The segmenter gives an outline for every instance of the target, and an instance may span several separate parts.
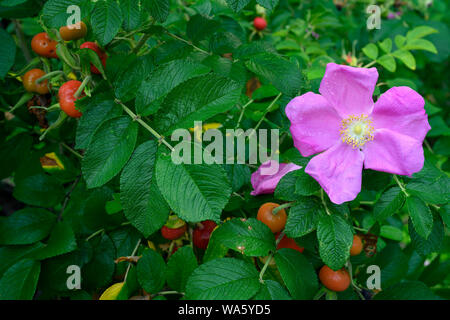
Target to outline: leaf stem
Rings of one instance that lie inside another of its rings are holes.
[[[75,98],[79,98],[87,84],[90,82],[92,77],[90,76],[86,76],[80,86],[77,90],[74,95]]]
[[[362,67],[363,68],[368,68],[375,64],[376,63],[378,62],[375,60],[371,62]]]
[[[141,242],[141,240],[140,238],[137,242],[136,246],[135,247],[132,252],[131,256],[134,256],[136,253],[138,249]],[[131,262],[129,262],[127,268],[124,278],[124,281],[123,282],[125,283],[127,279],[128,274],[131,267]]]
[[[264,283],[263,277],[274,255],[274,251],[272,252],[271,252],[262,269],[259,275],[259,279],[260,283]],[[284,231],[282,231],[279,235],[276,241],[275,247],[277,247],[279,243],[284,236]]]
[[[133,120],[138,122],[140,124],[153,135],[157,138],[159,142],[164,144],[172,151],[174,151],[174,148],[165,140],[163,136],[162,136],[151,127],[145,122],[137,115],[133,112],[124,104],[118,99],[115,99],[115,102],[120,105],[121,105],[124,110]]]
[[[242,108],[237,124],[235,128],[239,128],[241,122],[246,108],[247,106],[254,102],[253,98],[252,100],[251,98]]]
[[[290,203],[286,203],[281,205],[277,207],[272,210],[272,214],[275,215],[280,211],[286,208],[288,208],[294,205],[296,203],[294,202],[288,202]]]
[[[191,46],[196,50],[203,53],[208,55],[212,55],[213,54],[200,48],[196,46],[190,41],[184,39],[168,31],[166,31],[167,35],[168,35],[173,38],[183,42]]]
[[[321,199],[322,203],[324,206],[326,213],[331,216],[331,213],[328,208],[326,202],[324,198],[324,191],[325,190],[321,189]]]
[[[409,197],[410,196],[408,192],[406,190],[403,183],[401,182],[397,176],[398,175],[393,175],[394,180],[398,185],[403,193],[404,193],[406,197]]]
[[[38,84],[43,81],[47,79],[52,78],[58,75],[64,74],[64,72],[59,70],[57,71],[53,71],[48,73],[41,77],[37,79],[35,83]]]

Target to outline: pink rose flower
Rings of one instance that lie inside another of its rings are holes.
[[[291,171],[301,169],[301,167],[292,163],[282,163],[278,164],[275,160],[269,160],[259,166],[258,170],[251,175],[251,183],[254,189],[251,193],[251,195],[268,194],[273,193],[278,183],[284,175]],[[264,173],[266,172],[270,172],[272,167],[277,167],[277,170],[269,174]]]
[[[294,140],[294,145],[304,157],[319,153],[320,154],[312,158],[305,169],[323,188],[332,202],[338,204],[355,199],[361,189],[361,180],[363,168],[409,176],[422,169],[424,162],[422,143],[430,127],[424,108],[424,99],[415,91],[408,87],[394,87],[388,90],[374,103],[372,97],[378,77],[377,68],[357,68],[329,63],[319,89],[320,94],[309,92],[291,100],[286,107],[286,114],[291,123],[290,130]]]

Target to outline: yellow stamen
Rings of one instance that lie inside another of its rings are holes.
[[[372,120],[367,116],[363,114],[359,116],[350,115],[347,119],[342,120],[342,128],[340,132],[342,136],[342,141],[350,145],[354,148],[359,148],[363,146],[367,142],[373,140],[374,127],[372,125]]]

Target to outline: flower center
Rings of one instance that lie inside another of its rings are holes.
[[[373,140],[373,136],[374,128],[372,125],[372,121],[367,115],[361,114],[360,116],[356,116],[352,115],[346,119],[342,120],[342,128],[340,132],[342,136],[342,141],[350,145],[354,148],[358,148],[363,146],[367,142]]]

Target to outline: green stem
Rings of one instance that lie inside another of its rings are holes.
[[[269,105],[266,109],[262,117],[258,122],[257,124],[252,131],[248,136],[248,138],[249,140],[252,136],[258,129],[261,124],[265,118],[267,114],[272,107],[278,100],[281,96],[282,94],[281,91]]]
[[[74,95],[75,98],[79,98],[79,97],[82,93],[87,84],[91,81],[91,76],[87,76],[83,81],[80,86],[77,90]]]
[[[191,42],[184,39],[176,35],[171,33],[172,32],[167,31],[166,33],[171,37],[178,40],[183,42],[191,46],[196,50],[203,53],[208,55],[212,55],[213,54],[200,48],[196,46]]]
[[[132,51],[132,53],[137,54],[142,47],[143,46],[145,45],[147,41],[151,36],[151,34],[144,34],[136,46]]]
[[[368,68],[375,64],[376,63],[378,62],[375,60],[371,62],[362,67],[363,68]]]
[[[365,300],[365,297],[364,297],[361,292],[363,290],[355,284],[353,280],[352,267],[352,263],[351,265],[350,259],[347,263],[347,266],[349,273],[352,287],[355,288],[355,289],[362,300]]]
[[[403,193],[404,193],[406,197],[409,197],[410,196],[406,190],[403,183],[401,182],[397,176],[398,175],[393,175],[394,179],[394,180],[398,185]]]
[[[37,84],[38,84],[47,79],[53,78],[54,77],[58,75],[64,74],[64,72],[59,70],[57,71],[50,72],[39,78],[34,82]]]
[[[174,149],[162,136],[146,123],[137,115],[134,113],[124,104],[118,99],[114,99],[116,103],[122,106],[123,110],[135,121],[136,121],[140,124],[153,135],[157,138],[159,142],[164,144],[172,151],[174,151]]]
[[[61,111],[59,116],[57,120],[49,127],[47,128],[43,134],[39,137],[39,141],[41,141],[44,139],[48,132],[58,127],[64,122],[67,117],[67,115],[65,112]]]
[[[245,104],[244,105],[242,108],[237,124],[235,128],[235,129],[239,127],[243,117],[246,107],[250,105],[250,104],[254,102],[254,100],[252,99],[250,100]]]
[[[61,147],[62,146],[70,152],[80,159],[83,159],[83,156],[69,146],[65,143],[61,143]]]
[[[277,207],[272,210],[272,214],[275,215],[280,211],[286,208],[288,208],[295,204],[295,202],[288,202],[290,203],[286,203],[281,205]]]
[[[263,277],[274,255],[274,251],[273,253],[272,251],[265,263],[259,275],[259,279],[260,283],[264,283]],[[275,247],[278,246],[279,243],[284,236],[284,231],[282,231],[277,238]]]
[[[105,229],[102,229],[98,230],[86,238],[85,241],[88,241],[99,234],[105,231]]]
[[[331,215],[331,213],[328,208],[328,207],[324,198],[324,191],[325,190],[321,189],[321,199],[322,203],[324,206],[325,210],[328,215]]]
[[[131,256],[134,256],[136,253],[138,249],[141,242],[141,239],[139,239],[136,245],[131,254]],[[127,268],[124,278],[124,281],[122,282],[126,282],[129,271],[131,267],[131,262],[129,262]]]

